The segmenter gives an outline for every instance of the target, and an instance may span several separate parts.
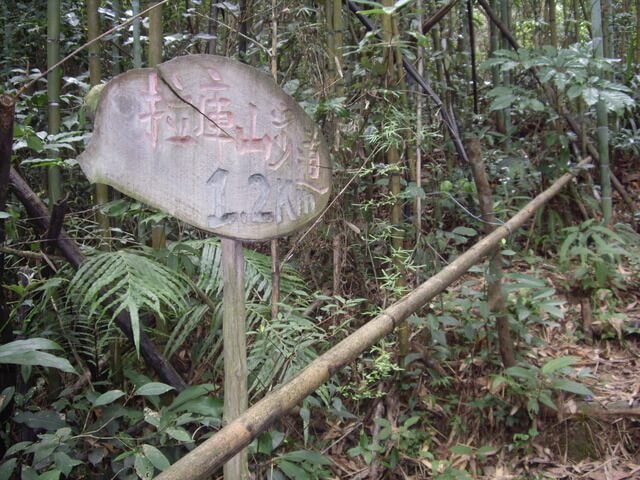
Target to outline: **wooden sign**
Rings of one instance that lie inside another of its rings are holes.
[[[91,181],[110,185],[130,196],[166,212],[190,224],[226,237],[244,240],[260,240],[287,235],[314,220],[327,203],[330,192],[331,169],[328,150],[319,129],[294,100],[280,89],[268,75],[248,66],[224,57],[208,55],[193,55],[177,58],[151,69],[131,70],[111,80],[102,92],[92,138],[86,150],[78,159],[83,170]]]

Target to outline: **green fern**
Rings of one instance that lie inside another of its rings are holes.
[[[127,311],[130,315],[135,347],[139,353],[140,323],[140,311],[147,310],[164,320],[164,310],[168,308],[175,313],[187,308],[187,296],[190,288],[187,280],[178,273],[158,263],[141,251],[120,250],[116,252],[109,252],[97,254],[82,265],[72,280],[69,286],[70,297],[78,310],[86,312],[89,318],[97,314],[110,317],[111,322],[121,311]]]

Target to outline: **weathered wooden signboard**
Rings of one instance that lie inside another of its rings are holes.
[[[174,59],[153,69],[132,70],[113,79],[102,91],[92,138],[87,149],[78,159],[83,170],[91,181],[106,184],[197,227],[231,238],[246,240],[261,240],[289,234],[313,220],[327,203],[329,197],[331,172],[328,151],[319,129],[296,102],[276,85],[269,76],[253,68],[227,58],[209,55],[192,55]]]
[[[92,137],[86,151],[77,159],[90,181],[106,184],[195,226],[223,236],[222,245],[224,285],[223,335],[224,347],[224,420],[231,421],[247,409],[247,384],[244,277],[244,262],[241,240],[263,240],[290,234],[315,219],[326,205],[330,194],[331,167],[327,147],[317,127],[294,100],[280,89],[268,75],[224,57],[205,55],[194,55],[174,59],[153,69],[132,70],[111,80],[102,91]],[[226,480],[244,480],[248,478],[246,449],[225,464]]]

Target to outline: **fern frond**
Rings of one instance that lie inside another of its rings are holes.
[[[121,251],[99,253],[83,264],[69,284],[69,296],[78,310],[87,312],[88,318],[96,315],[109,317],[112,321],[121,311],[127,311],[130,316],[136,349],[139,350],[140,323],[139,311],[149,311],[160,318],[164,318],[163,310],[168,309],[177,312],[187,308],[187,295],[190,289],[187,279],[180,274],[158,263],[142,252],[137,251],[119,250]]]

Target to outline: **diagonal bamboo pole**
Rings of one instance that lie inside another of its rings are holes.
[[[336,372],[357,358],[360,354],[390,333],[408,317],[458,279],[485,256],[493,251],[498,243],[524,224],[538,209],[562,190],[576,174],[576,170],[563,175],[522,209],[508,222],[497,228],[433,277],[428,280],[312,362],[295,377],[269,394],[202,444],[157,476],[155,480],[191,480],[208,478],[228,459],[245,447],[258,435],[328,380]],[[578,167],[583,167],[589,163],[589,159],[579,162]]]

